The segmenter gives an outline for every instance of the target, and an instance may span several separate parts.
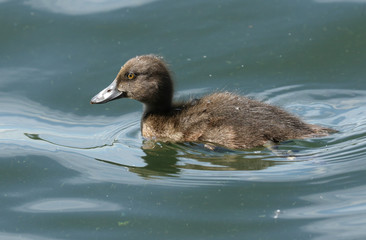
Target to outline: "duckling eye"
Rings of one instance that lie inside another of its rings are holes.
[[[135,74],[133,73],[128,73],[127,78],[131,80],[135,78]]]

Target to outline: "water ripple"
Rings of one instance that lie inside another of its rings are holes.
[[[364,231],[363,227],[366,223],[366,186],[357,186],[357,187],[308,195],[309,196],[302,197],[305,201],[313,203],[309,206],[285,210],[281,217],[282,218],[295,219],[317,219],[304,226],[304,229],[309,232],[318,233],[320,235],[315,239],[327,239],[334,238],[334,236],[342,236],[342,239],[362,239],[364,235]]]
[[[291,86],[287,88],[272,89],[258,95],[264,100],[280,106],[304,118],[311,123],[328,126],[336,129],[340,132],[327,137],[312,139],[287,141],[272,149],[260,148],[244,151],[233,151],[225,149],[211,151],[204,148],[202,144],[188,143],[181,144],[148,142],[143,143],[139,128],[140,112],[125,114],[120,117],[90,116],[80,116],[58,112],[26,99],[15,99],[8,95],[1,95],[0,126],[2,149],[0,156],[13,155],[42,154],[58,160],[66,166],[71,166],[79,171],[90,180],[121,181],[133,182],[138,184],[148,179],[148,183],[174,185],[215,184],[219,182],[240,179],[250,181],[280,181],[297,180],[335,175],[345,171],[354,171],[360,168],[366,170],[366,164],[360,160],[365,155],[366,123],[366,91],[327,90],[325,95],[323,90],[300,90],[301,86]],[[125,169],[122,178],[120,170]],[[82,179],[68,180],[75,182]],[[151,149],[144,146],[149,144]]]
[[[62,213],[69,212],[80,212],[111,211],[118,211],[122,209],[119,205],[108,202],[86,199],[67,199],[58,198],[54,199],[43,199],[33,202],[31,202],[21,206],[15,208],[15,211],[35,213],[51,213],[64,212]]]
[[[32,8],[44,10],[51,12],[72,15],[83,15],[97,13],[106,12],[128,7],[135,7],[143,5],[157,0],[136,0],[132,1],[126,0],[101,0],[97,1],[93,0],[81,0],[77,1],[67,0],[60,1],[54,0],[29,0],[24,3],[32,7]]]

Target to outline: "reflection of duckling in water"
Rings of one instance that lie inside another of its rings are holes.
[[[193,142],[204,142],[211,146],[215,144],[234,149],[246,149],[264,145],[269,141],[278,142],[290,139],[299,139],[324,136],[336,131],[331,129],[305,123],[298,118],[280,108],[228,92],[222,92],[214,93],[192,101],[179,104],[172,103],[173,93],[173,83],[168,69],[162,58],[154,55],[143,55],[131,59],[127,61],[111,84],[90,100],[92,104],[104,103],[119,98],[129,98],[137,100],[144,104],[144,111],[141,122],[141,132],[145,138],[163,141],[182,142],[188,141]]]

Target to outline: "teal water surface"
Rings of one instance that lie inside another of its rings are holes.
[[[366,235],[366,88],[365,72],[366,42],[366,1],[327,0],[307,1],[166,1],[162,0],[118,1],[109,0],[51,1],[34,0],[14,1],[2,0],[0,6],[0,239],[291,239],[365,239]],[[308,122],[337,129],[337,133],[322,138],[286,141],[273,149],[259,148],[244,151],[230,150],[210,151],[198,143],[147,143],[140,134],[141,103],[125,99],[102,105],[89,105],[89,99],[112,81],[123,63],[131,57],[148,53],[163,55],[175,76],[176,99],[187,99],[220,90],[234,91],[281,107],[299,116]]]

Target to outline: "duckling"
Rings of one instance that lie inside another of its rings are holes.
[[[247,149],[262,146],[269,142],[280,142],[286,140],[325,136],[334,131],[331,129],[305,123],[297,117],[277,107],[236,94],[227,91],[213,93],[199,99],[178,103],[173,103],[173,84],[170,72],[166,64],[161,57],[154,55],[141,55],[128,60],[121,68],[117,76],[111,84],[91,99],[91,104],[99,104],[122,98],[134,99],[143,103],[144,109],[141,121],[141,131],[143,138],[161,141],[182,142],[198,142],[212,144],[231,149]]]

